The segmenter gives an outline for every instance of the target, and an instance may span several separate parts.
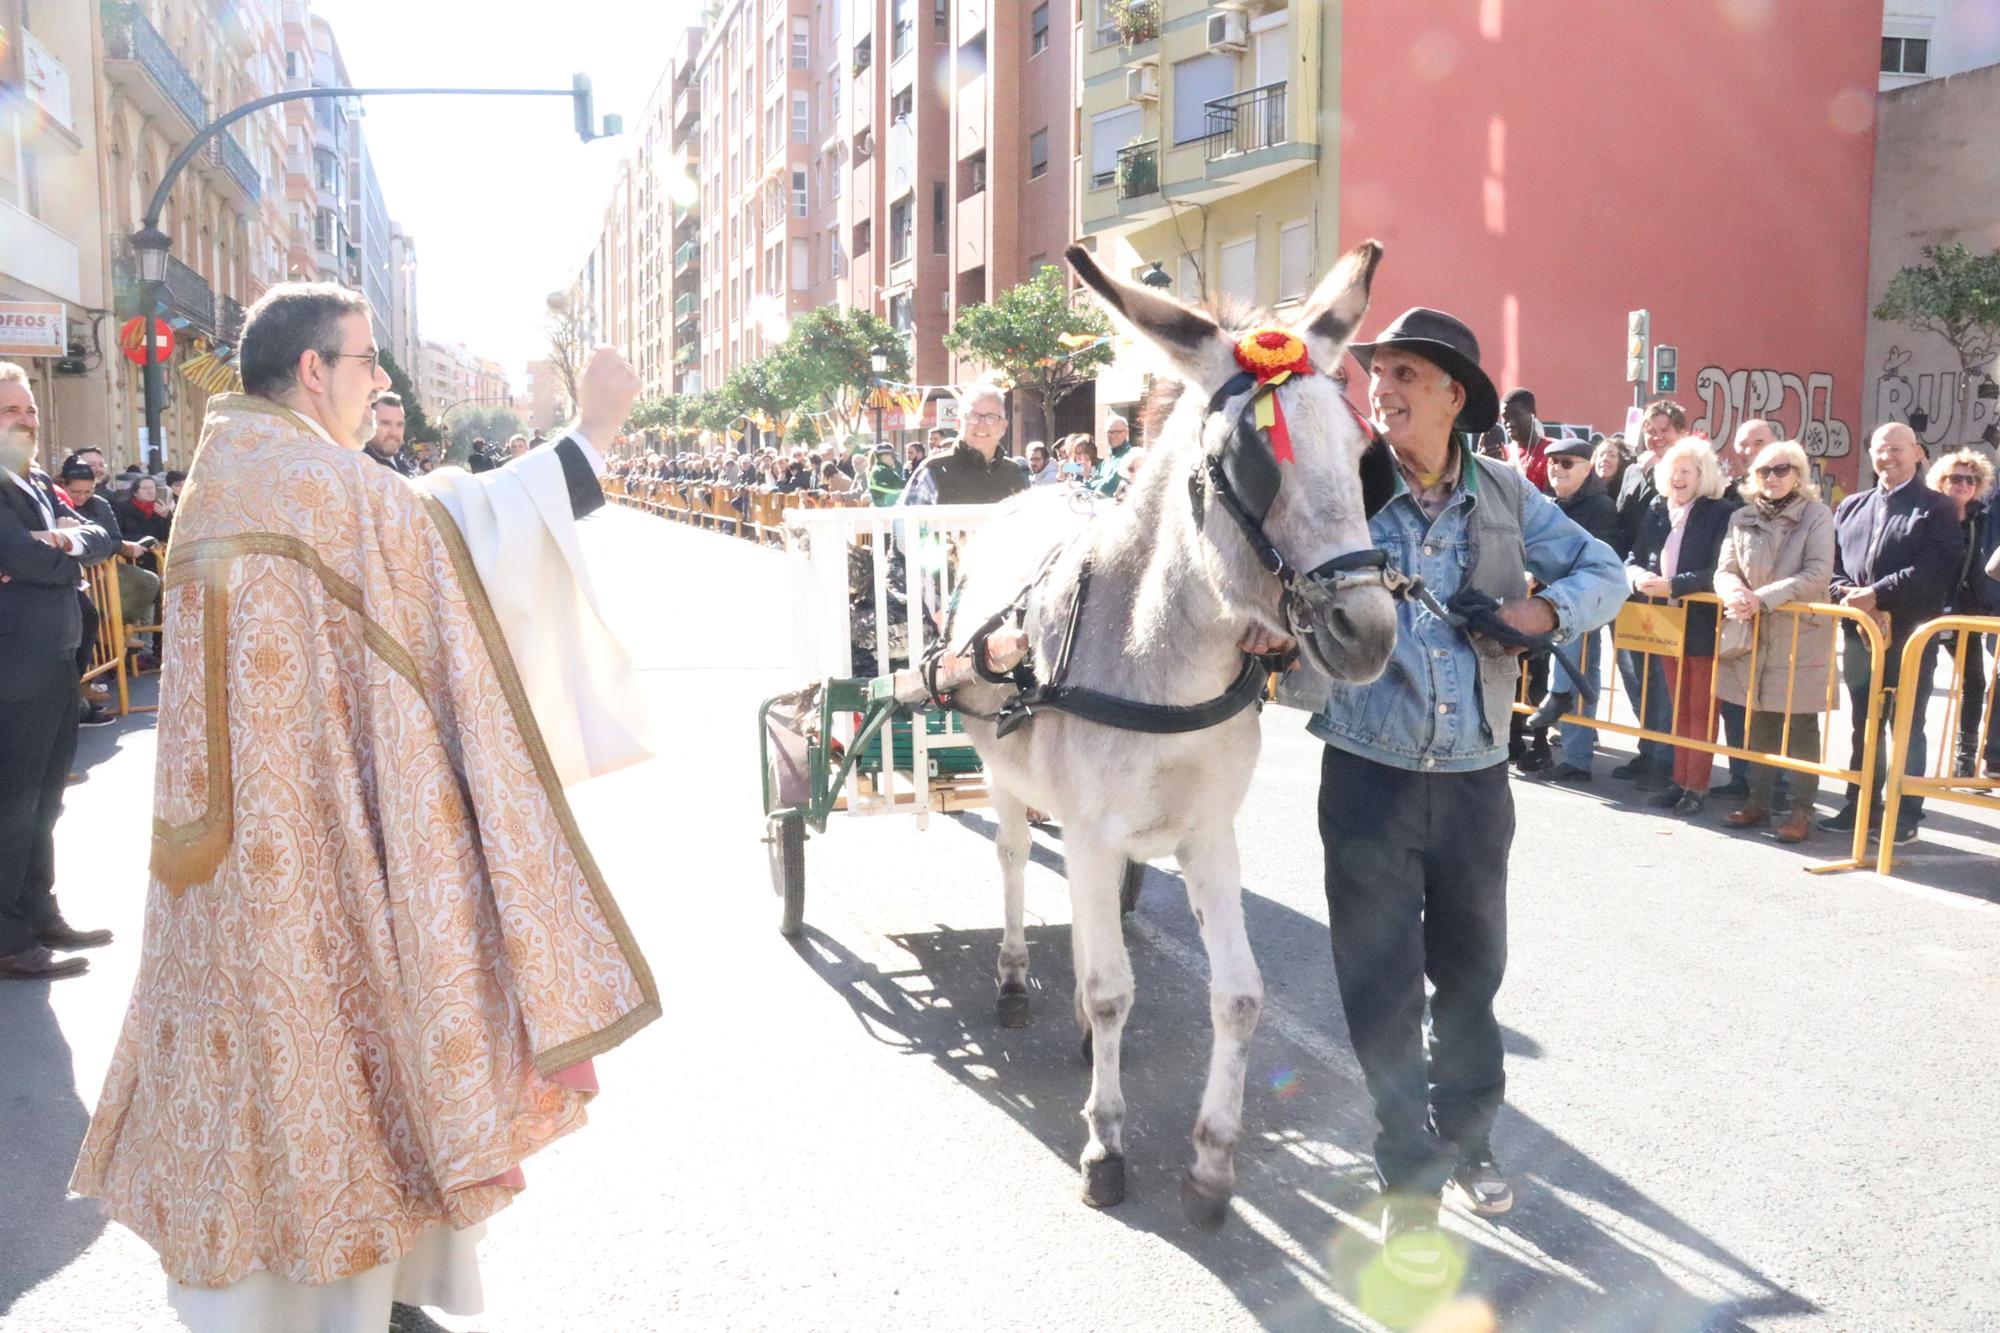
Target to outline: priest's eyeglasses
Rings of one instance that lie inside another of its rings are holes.
[[[332,359],[347,358],[365,360],[371,374],[376,369],[380,355],[379,348],[359,353],[337,352],[325,354]]]

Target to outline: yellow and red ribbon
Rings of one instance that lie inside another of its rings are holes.
[[[1275,389],[1294,376],[1314,373],[1307,348],[1300,338],[1286,330],[1267,328],[1250,332],[1236,342],[1235,355],[1238,365],[1256,378],[1260,387],[1268,386],[1272,391],[1257,394],[1253,404],[1254,419],[1259,428],[1267,431],[1275,458],[1281,462],[1293,461],[1294,455],[1287,425]]]

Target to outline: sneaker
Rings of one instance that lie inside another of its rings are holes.
[[[1384,1269],[1399,1281],[1410,1286],[1432,1288],[1446,1285],[1451,1279],[1454,1267],[1453,1245],[1437,1222],[1438,1202],[1434,1199],[1391,1198],[1385,1207],[1382,1223],[1382,1261]]]
[[[92,703],[86,710],[79,721],[79,726],[92,727],[105,725],[117,722],[117,714],[99,704]]]
[[[1495,1217],[1508,1213],[1514,1204],[1514,1195],[1511,1185],[1501,1173],[1490,1154],[1483,1153],[1461,1161],[1450,1178],[1450,1189],[1464,1206],[1477,1215],[1484,1217]]]
[[[1591,769],[1563,762],[1544,774],[1543,780],[1547,782],[1574,785],[1588,784],[1593,780]]]
[[[1691,791],[1684,791],[1680,798],[1672,808],[1674,814],[1682,816],[1692,816],[1700,814],[1705,808],[1705,799],[1701,794]]]
[[[1819,826],[1823,831],[1842,833],[1852,833],[1856,822],[1856,810],[1851,806],[1844,806],[1834,814],[1819,821]]]
[[[1911,843],[1917,839],[1919,828],[1918,822],[1913,820],[1901,820],[1892,839],[1893,844],[1899,846]]]
[[[1553,762],[1552,750],[1547,740],[1543,739],[1530,744],[1520,758],[1514,762],[1518,772],[1525,774],[1540,772],[1549,768]]]

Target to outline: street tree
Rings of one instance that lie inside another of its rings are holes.
[[[405,409],[405,441],[411,444],[435,442],[441,434],[428,419],[413,383],[388,349],[384,348],[380,354],[380,366],[392,381],[391,388],[401,399]]]
[[[550,296],[544,321],[544,331],[549,349],[547,360],[564,389],[566,399],[558,415],[566,416],[574,411],[578,400],[577,385],[590,351],[588,312],[580,287],[573,285],[564,291]]]
[[[955,356],[990,367],[1005,380],[1031,397],[1040,409],[1046,430],[1052,430],[1057,410],[1067,398],[1092,380],[1114,360],[1114,349],[1108,340],[1111,329],[1107,316],[1065,289],[1060,271],[1046,264],[1031,278],[1005,291],[996,301],[965,306],[942,342]]]
[[[510,407],[494,406],[470,406],[452,413],[449,421],[450,445],[448,457],[462,463],[469,454],[474,438],[481,438],[494,445],[503,445],[513,434],[526,434],[523,421]]]
[[[789,410],[807,410],[829,414],[834,426],[813,431],[815,435],[842,437],[855,429],[875,378],[871,359],[878,349],[887,355],[886,379],[907,381],[912,372],[908,344],[892,326],[871,311],[822,306],[793,321],[786,340],[772,352],[774,388]]]
[[[723,391],[738,415],[749,418],[754,422],[761,418],[773,422],[772,435],[781,438],[784,432],[783,420],[799,403],[788,391],[789,386],[781,381],[783,353],[780,349],[764,357],[738,365],[724,380]]]
[[[1935,334],[1950,345],[1960,364],[1957,422],[1969,423],[1975,375],[1990,370],[2000,351],[2000,250],[1976,255],[1961,243],[1923,247],[1924,264],[1904,267],[1890,281],[1873,317]]]

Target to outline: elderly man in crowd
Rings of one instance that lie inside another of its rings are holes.
[[[1898,689],[1902,651],[1916,626],[1944,612],[1964,555],[1964,537],[1953,502],[1927,487],[1921,474],[1922,448],[1909,425],[1891,422],[1877,428],[1869,446],[1877,485],[1844,498],[1835,513],[1835,564],[1830,595],[1845,605],[1874,615],[1885,635],[1884,680],[1875,682],[1865,638],[1851,621],[1843,621],[1842,673],[1849,691],[1853,730],[1849,768],[1860,769],[1868,736],[1867,711],[1875,688]],[[1925,716],[1939,644],[1934,639],[1922,656],[1916,678],[1906,684],[1915,694],[1906,773],[1922,774],[1926,757]],[[1862,794],[1850,783],[1841,809],[1819,823],[1824,830],[1852,832]],[[1922,797],[1906,796],[1902,801],[1895,842],[1911,841],[1923,816]],[[1869,801],[1879,801],[1886,772],[1878,762]],[[1882,730],[1890,727],[1894,710],[1886,701],[1879,716]]]
[[[90,448],[73,452],[62,465],[60,481],[73,509],[86,521],[117,537],[122,531],[118,516],[111,502],[98,491],[107,470],[100,450]],[[134,563],[147,555],[147,548],[136,541],[121,540],[121,552],[127,559],[116,566],[122,616],[128,624],[151,623],[159,593],[159,575]]]
[[[1477,1214],[1494,1216],[1510,1209],[1514,1192],[1494,1159],[1490,1136],[1505,1088],[1501,1034],[1492,1006],[1505,969],[1507,879],[1515,816],[1504,756],[1519,650],[1404,602],[1390,668],[1372,684],[1330,684],[1310,730],[1326,744],[1318,802],[1333,953],[1341,1002],[1378,1119],[1374,1161],[1384,1197],[1384,1262],[1405,1281],[1433,1285],[1448,1280],[1453,1261],[1436,1216],[1446,1184]],[[1380,433],[1363,462],[1364,483],[1374,500],[1370,534],[1402,570],[1419,575],[1442,603],[1470,590],[1498,603],[1496,631],[1550,645],[1568,642],[1610,621],[1625,593],[1618,557],[1567,518],[1512,468],[1467,451],[1458,433],[1486,431],[1498,415],[1497,397],[1470,329],[1449,314],[1418,307],[1402,315],[1379,338],[1351,349],[1369,375],[1369,402]],[[1434,988],[1426,1050],[1426,978]]]
[[[1107,415],[1102,431],[1103,446],[1099,451],[1100,459],[1093,477],[1089,479],[1090,488],[1108,497],[1116,496],[1124,483],[1126,458],[1135,446],[1131,443],[1129,422],[1121,415],[1115,412]]]
[[[25,371],[16,364],[0,361],[0,624],[8,631],[0,634],[0,979],[49,980],[83,973],[87,960],[56,957],[52,950],[73,951],[111,943],[109,930],[78,930],[67,923],[54,896],[54,829],[76,744],[80,707],[77,653],[84,637],[78,590],[83,567],[113,557],[119,545],[116,535],[71,513],[31,467],[39,432],[38,409]]]
[[[957,444],[941,453],[933,453],[912,469],[900,503],[915,505],[997,502],[1027,488],[1029,482],[1019,466],[1001,452],[1008,421],[1004,392],[995,383],[981,380],[968,387],[959,399],[963,433]]]
[[[1607,546],[1616,537],[1616,506],[1603,482],[1591,469],[1592,444],[1580,438],[1551,442],[1545,452],[1555,502],[1569,520]],[[1560,762],[1544,773],[1545,781],[1580,785],[1592,781],[1596,729],[1582,724],[1563,722],[1560,735]],[[1530,730],[1544,732],[1560,718],[1578,710],[1579,683],[1559,661],[1553,665],[1552,688],[1527,723]],[[1593,681],[1597,678],[1598,634],[1594,629],[1581,633],[1575,659],[1582,674]]]

